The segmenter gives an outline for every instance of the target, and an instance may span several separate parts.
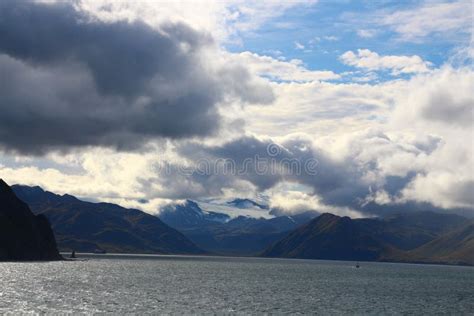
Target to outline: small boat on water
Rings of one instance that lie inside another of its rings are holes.
[[[360,266],[358,262],[357,262],[355,266],[356,268],[360,268]]]

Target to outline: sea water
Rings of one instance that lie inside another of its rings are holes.
[[[43,313],[178,314],[322,314],[326,315],[355,314],[385,315],[390,314],[457,314],[474,315],[474,268],[455,266],[373,263],[362,262],[360,268],[356,268],[354,262],[277,259],[171,256],[96,255],[87,257],[87,261],[74,261],[31,263],[0,263],[1,286],[0,291],[0,313]]]

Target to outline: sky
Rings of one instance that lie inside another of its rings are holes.
[[[0,177],[13,184],[37,185],[59,194],[71,194],[92,201],[107,201],[157,214],[163,206],[189,199],[206,201],[250,197],[290,214],[311,209],[356,217],[381,215],[395,211],[428,210],[474,215],[474,140],[473,6],[472,1],[233,1],[111,1],[107,0],[47,1],[7,1],[0,4]]]

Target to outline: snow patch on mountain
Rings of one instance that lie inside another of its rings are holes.
[[[195,201],[203,211],[207,212],[220,213],[228,215],[232,219],[241,216],[253,218],[261,218],[268,219],[276,217],[270,213],[270,209],[266,205],[247,199],[235,199],[231,201],[215,200],[201,200]]]

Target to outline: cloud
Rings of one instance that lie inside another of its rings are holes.
[[[459,131],[472,129],[472,118],[474,114],[474,97],[472,93],[472,84],[474,81],[474,73],[470,67],[463,67],[455,69],[447,65],[430,74],[421,75],[409,81],[413,87],[409,93],[400,96],[400,105],[396,110],[393,117],[397,124],[416,123],[424,128],[429,127],[444,132],[454,127]]]
[[[82,0],[77,2],[78,7],[103,21],[110,22],[121,20],[133,21],[140,20],[155,28],[159,28],[163,22],[186,23],[196,29],[210,34],[220,42],[241,44],[241,36],[257,31],[261,27],[295,7],[301,7],[306,8],[315,5],[318,1],[262,1],[252,2],[237,0],[221,1],[217,0],[195,1],[172,1],[165,3],[154,1],[101,0]],[[286,23],[274,23],[280,27],[284,27]]]
[[[304,50],[305,48],[305,46],[299,42],[297,41],[294,42],[295,46],[295,49],[300,50]]]
[[[310,70],[304,67],[304,65],[302,61],[298,59],[293,59],[289,61],[284,61],[268,56],[264,56],[246,51],[232,57],[239,63],[246,65],[250,72],[254,73],[255,75],[267,78],[271,80],[293,82],[305,82],[329,80],[335,80],[340,78],[340,75],[328,70]]]
[[[323,38],[328,41],[338,41],[339,39],[339,37],[331,35],[329,36],[324,36]]]
[[[434,134],[439,140],[436,147],[427,154],[405,164],[410,170],[418,170],[416,175],[401,193],[401,201],[407,201],[428,202],[441,208],[464,208],[472,210],[474,206],[472,202],[472,183],[474,179],[474,148],[471,141],[473,130],[472,119],[474,111],[474,99],[471,91],[474,80],[474,74],[470,68],[464,68],[454,69],[449,66],[445,66],[431,74],[422,75],[410,80],[410,90],[400,94],[398,105],[393,114],[391,124],[394,128],[418,135]]]
[[[38,4],[22,2],[2,2],[0,12],[0,77],[5,79],[0,86],[0,147],[7,150],[0,157],[0,174],[11,183],[40,184],[49,190],[141,208],[153,213],[163,204],[186,198],[233,197],[267,194],[272,205],[292,213],[309,208],[355,216],[413,209],[429,209],[473,213],[472,193],[474,181],[472,135],[473,98],[472,49],[460,49],[439,70],[419,56],[383,56],[369,50],[348,51],[340,57],[343,62],[358,68],[351,73],[352,82],[335,81],[346,75],[310,69],[300,60],[284,60],[279,52],[273,52],[279,59],[250,52],[230,53],[219,47],[247,32],[252,33],[293,4],[226,2],[159,5],[155,3],[80,1],[73,5],[66,3]],[[255,156],[274,160],[277,168],[283,161],[317,161],[317,172],[313,174],[278,168],[262,173],[252,163],[244,173],[224,173],[220,163],[230,158],[238,169]],[[407,36],[394,21],[388,26],[406,40],[422,40],[429,36],[452,34],[458,26],[434,32],[430,21],[417,21],[425,28]],[[393,75],[412,74],[377,83],[378,71],[390,71]],[[449,8],[459,5],[427,3],[419,8]],[[217,168],[218,172],[186,172],[203,168]],[[278,155],[269,154],[268,147],[276,144]],[[41,157],[25,156],[31,154],[45,154]]]
[[[376,30],[372,29],[360,29],[356,32],[359,37],[364,38],[371,38],[375,36],[377,32]]]
[[[68,3],[42,4],[25,2],[5,1],[0,6],[0,77],[10,79],[1,85],[0,148],[27,153],[43,153],[50,150],[82,146],[106,146],[122,149],[138,148],[150,140],[161,137],[178,138],[210,135],[218,130],[220,123],[219,105],[231,100],[247,103],[267,103],[273,101],[273,94],[270,88],[249,73],[245,68],[237,64],[230,66],[219,62],[219,53],[210,36],[196,31],[184,24],[163,24],[158,31],[138,21],[132,22],[120,21],[102,22],[78,10]]]
[[[299,138],[306,140],[303,147],[310,148],[315,158],[320,162],[317,176],[311,177],[276,178],[269,184],[276,185],[281,181],[293,181],[314,188],[313,194],[317,195],[324,205],[345,206],[360,211],[378,213],[389,210],[418,209],[454,209],[458,212],[462,209],[472,213],[474,206],[468,193],[474,174],[473,147],[470,142],[472,135],[472,119],[474,104],[471,88],[474,79],[471,67],[455,68],[445,66],[425,73],[417,74],[406,80],[398,80],[369,85],[314,82],[301,84],[289,83],[278,83],[275,88],[277,98],[271,110],[259,107],[248,107],[242,115],[246,118],[246,130],[261,136],[266,135],[294,154],[289,143]],[[240,153],[252,152],[254,146],[241,146]],[[282,129],[287,136],[281,136]]]
[[[474,190],[474,180],[470,176],[454,175],[451,173],[443,171],[433,171],[425,175],[420,174],[403,189],[401,201],[413,200],[419,202],[423,202],[430,203],[438,207],[446,209],[460,208],[464,208],[472,210],[474,203],[474,199],[472,193]]]
[[[297,6],[306,7],[310,7],[317,3],[317,0],[303,1],[304,0],[288,1],[259,1],[250,3],[250,2],[243,0],[232,0],[227,3],[227,11],[233,19],[227,19],[226,25],[229,25],[231,34],[237,34],[252,31],[257,29],[264,25],[276,17],[283,15],[288,10]]]
[[[234,134],[231,139],[216,139],[205,142],[180,140],[174,141],[146,153],[118,153],[108,149],[97,148],[82,154],[54,157],[50,154],[44,159],[52,159],[55,163],[40,167],[38,160],[13,159],[0,161],[2,176],[11,182],[45,185],[50,190],[121,203],[153,212],[165,201],[192,198],[249,196],[261,193],[269,195],[271,203],[291,213],[310,207],[319,210],[354,216],[361,213],[367,215],[406,210],[431,210],[472,213],[474,207],[471,196],[474,171],[473,148],[470,144],[472,126],[463,124],[464,118],[457,116],[442,121],[425,115],[425,109],[432,107],[456,107],[460,101],[471,95],[469,82],[474,78],[471,69],[445,67],[425,74],[416,75],[410,79],[376,84],[339,84],[315,82],[301,84],[289,83],[275,83],[278,100],[272,107],[251,106],[240,110],[246,118],[246,133],[252,132],[259,136]],[[242,170],[247,158],[256,158],[274,159],[277,164],[294,159],[302,163],[317,159],[316,173],[294,172],[277,168],[272,172],[257,172],[256,164],[249,164],[243,173],[222,172],[222,160],[229,159],[235,162],[236,170]],[[354,111],[355,104],[371,104],[371,108]],[[437,102],[436,93],[448,95],[447,102]],[[269,145],[278,145],[277,155],[269,154]],[[152,201],[146,205],[139,204],[142,199]],[[191,171],[219,170],[217,172],[186,172]],[[329,113],[316,113],[325,109]],[[89,183],[86,187],[77,183]]]
[[[282,183],[266,194],[269,194],[269,204],[270,208],[278,210],[284,214],[296,214],[308,211],[315,210],[321,213],[327,212],[343,216],[349,216],[352,218],[356,218],[363,217],[363,214],[347,207],[337,207],[323,204],[317,195],[300,191],[302,190],[301,186],[291,190],[292,185],[287,183]]]
[[[433,91],[433,93],[422,111],[422,115],[426,118],[431,120],[443,122],[457,126],[472,126],[474,114],[474,95],[468,93],[464,95],[457,94],[453,94],[452,91]],[[467,92],[467,90],[460,90],[463,92]],[[470,81],[472,84],[472,75]]]
[[[348,135],[342,149],[324,148],[320,142],[313,142],[308,138],[290,137],[278,144],[277,155],[271,155],[267,148],[277,145],[271,140],[261,140],[250,136],[243,137],[218,145],[207,146],[197,143],[188,143],[179,148],[178,155],[195,165],[191,170],[206,171],[193,173],[185,177],[175,168],[170,179],[180,179],[179,183],[186,183],[187,192],[192,192],[206,196],[223,194],[225,188],[234,188],[238,182],[241,187],[247,182],[247,188],[268,194],[271,204],[284,212],[293,213],[311,209],[323,212],[331,212],[343,215],[360,216],[360,214],[380,214],[389,209],[400,211],[415,199],[404,193],[414,178],[413,174],[424,172],[427,168],[423,165],[439,145],[439,140],[405,139],[396,134],[391,135],[380,130],[368,130]],[[231,162],[237,172],[225,172],[220,166],[223,161]],[[183,193],[184,187],[176,187],[176,180],[164,186]],[[308,172],[305,166],[308,161],[316,161],[314,172]],[[414,200],[422,202],[432,202],[433,209],[447,205],[429,200]],[[283,165],[290,168],[277,168]],[[166,177],[161,174],[160,179]],[[199,187],[199,191],[192,190]]]
[[[399,10],[385,14],[380,15],[375,19],[377,24],[388,27],[399,35],[399,39],[403,41],[422,41],[433,35],[437,35],[441,36],[446,40],[452,40],[459,37],[457,35],[468,35],[472,29],[472,3],[469,1],[460,0],[446,3],[427,2],[418,7],[403,10]]]
[[[341,61],[346,64],[352,66],[365,69],[370,71],[385,70],[391,70],[392,75],[406,74],[411,73],[419,73],[428,72],[430,69],[431,63],[425,61],[420,57],[416,55],[410,56],[397,56],[393,55],[381,56],[378,54],[367,49],[358,49],[356,54],[352,51],[348,51],[340,56]]]
[[[200,165],[203,161],[211,172],[195,173],[189,178],[206,184],[206,189],[217,188],[221,189],[232,185],[234,181],[245,181],[251,184],[260,192],[271,189],[284,182],[298,183],[312,189],[310,194],[319,196],[319,205],[333,205],[333,209],[356,206],[356,196],[365,196],[368,192],[368,186],[361,177],[362,173],[356,167],[353,161],[347,160],[337,161],[321,148],[315,147],[309,139],[297,138],[290,138],[278,144],[268,139],[262,140],[249,136],[244,136],[220,145],[207,146],[197,143],[187,143],[179,148],[178,155]],[[234,167],[235,172],[226,172],[218,168],[222,161],[228,162]],[[199,166],[192,170],[200,170]]]
[[[70,194],[86,200],[116,203],[126,207],[138,208],[150,213],[156,213],[159,207],[172,201],[156,193],[165,191],[157,180],[150,186],[145,186],[146,180],[153,179],[156,175],[155,170],[158,154],[154,151],[143,153],[119,152],[110,149],[100,148],[91,148],[86,151],[84,150],[66,154],[49,153],[41,157],[26,158],[4,154],[0,156],[0,173],[2,178],[13,184],[38,185],[45,189],[58,194]],[[155,149],[163,152],[164,147],[160,147]],[[146,199],[147,203],[143,203]]]
[[[240,108],[232,108],[224,114],[231,118],[245,120],[245,130],[249,133],[278,140],[292,135],[309,135],[320,142],[329,137],[363,129],[369,126],[375,127],[385,122],[399,88],[393,85],[385,84],[376,85],[349,83],[337,83],[314,81],[300,83],[292,82],[271,83],[275,94],[275,100],[271,107],[247,106],[243,112]]]

